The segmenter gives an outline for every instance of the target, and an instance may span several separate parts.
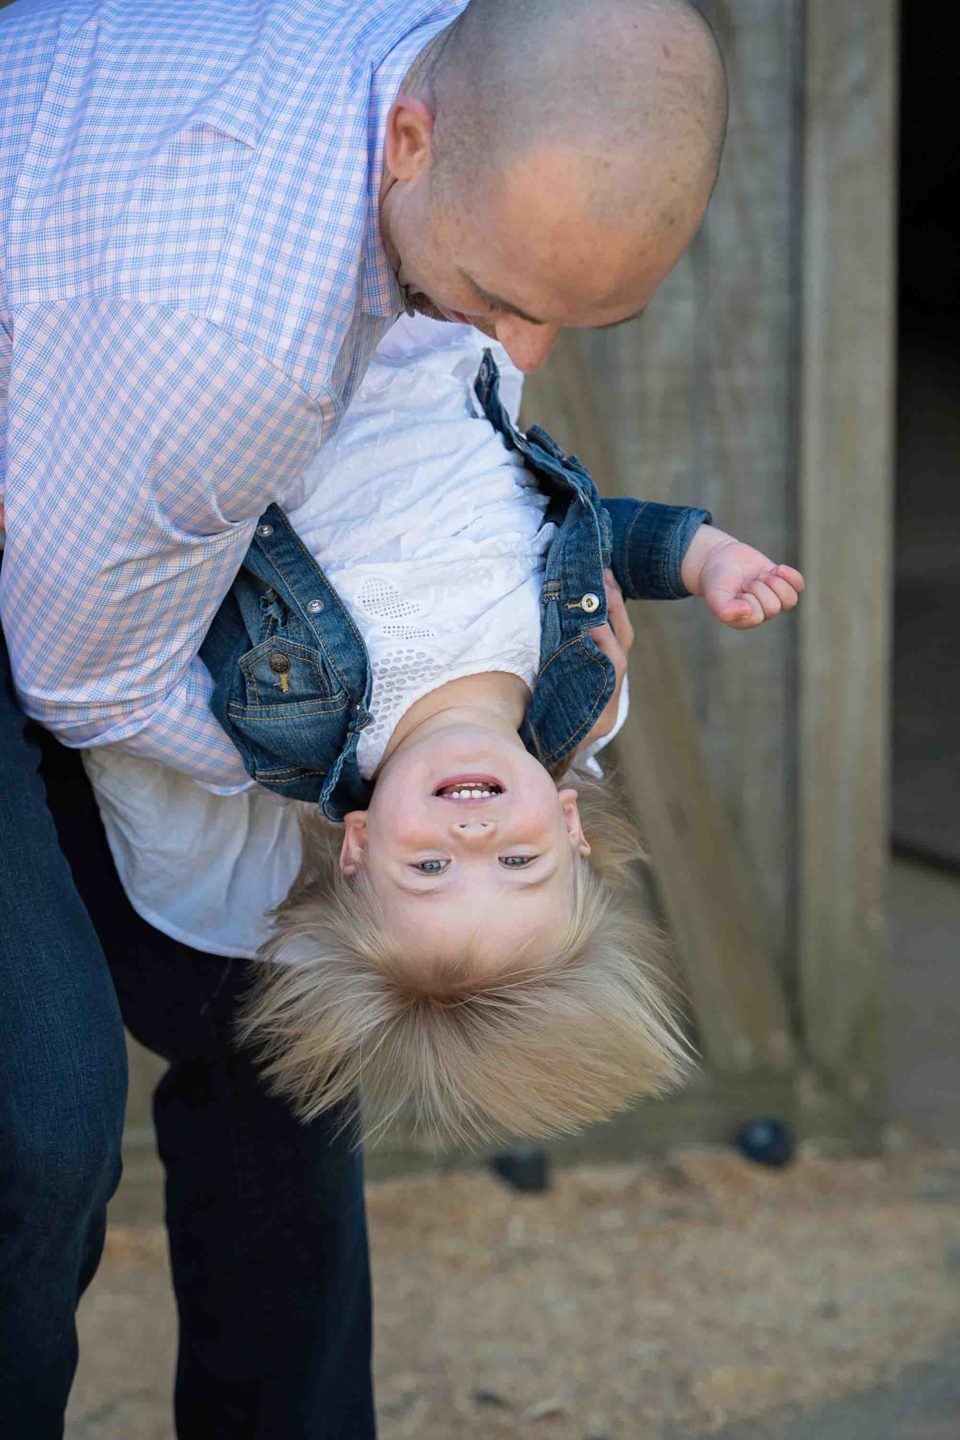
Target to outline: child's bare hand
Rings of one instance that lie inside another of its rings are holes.
[[[778,564],[754,548],[708,525],[702,525],[694,536],[683,562],[682,575],[687,588],[694,594],[702,595],[711,611],[724,623],[733,628],[744,629],[754,628],[783,611],[790,611],[795,607],[804,588],[804,580],[799,571],[788,565]]]
[[[634,635],[622,593],[612,571],[604,570],[604,579],[608,616],[607,622],[590,630],[591,637],[613,664],[616,678],[614,692],[595,724],[577,750],[585,749],[612,731],[617,719],[620,695],[627,670],[627,656],[634,641]]]

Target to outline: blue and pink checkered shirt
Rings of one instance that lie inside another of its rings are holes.
[[[380,241],[377,202],[386,114],[415,55],[465,7],[463,0],[22,0],[0,13],[0,480],[6,527],[0,609],[22,707],[71,747],[115,744],[190,774],[212,789],[234,790],[249,784],[237,753],[208,710],[210,680],[195,652],[245,553],[256,519],[268,503],[298,504],[302,471],[339,419],[382,333],[402,307],[397,282]]]

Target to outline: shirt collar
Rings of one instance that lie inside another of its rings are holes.
[[[382,177],[384,144],[387,118],[403,79],[416,57],[434,37],[449,25],[463,5],[445,6],[443,17],[420,25],[401,39],[374,69],[370,93],[368,129],[368,212],[360,284],[360,307],[365,314],[389,318],[398,315],[404,308],[399,285],[381,238],[379,216],[379,191]]]

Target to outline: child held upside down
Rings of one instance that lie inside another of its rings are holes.
[[[309,497],[288,515],[271,506],[201,652],[215,679],[214,708],[260,786],[320,809],[304,827],[301,876],[278,910],[245,1011],[241,1036],[264,1054],[264,1074],[307,1120],[362,1086],[364,1133],[375,1133],[408,1108],[427,1132],[471,1137],[568,1131],[678,1081],[691,1063],[657,963],[657,940],[622,880],[640,846],[608,788],[583,770],[625,713],[624,657],[632,638],[622,598],[675,598],[694,592],[729,626],[748,628],[797,603],[802,577],[710,526],[707,511],[624,500],[601,501],[588,472],[536,426],[526,436],[515,427],[520,376],[497,349],[511,411],[500,398],[497,366],[474,330],[420,319],[401,321],[383,342],[339,432],[307,477]],[[195,791],[205,851],[230,858],[223,894],[279,900],[271,836],[287,842],[297,806],[279,808],[261,791],[225,800]],[[134,779],[114,784],[97,755],[88,758],[113,844]],[[184,825],[184,782],[174,780],[180,809],[166,818],[154,786],[148,806],[153,827]],[[155,901],[137,907],[157,924]],[[247,806],[238,846],[237,804]],[[259,851],[250,806],[262,820]]]

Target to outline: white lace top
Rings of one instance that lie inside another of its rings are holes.
[[[493,669],[515,673],[532,686],[539,659],[540,631],[539,599],[545,555],[555,528],[541,519],[546,502],[519,461],[483,417],[472,388],[486,340],[474,330],[419,318],[399,321],[378,350],[339,434],[321,451],[306,477],[309,498],[289,515],[292,523],[344,600],[366,644],[371,662],[373,723],[361,734],[357,760],[364,778],[373,777],[400,717],[417,699],[451,679]],[[497,360],[518,402],[520,376],[497,346]]]

